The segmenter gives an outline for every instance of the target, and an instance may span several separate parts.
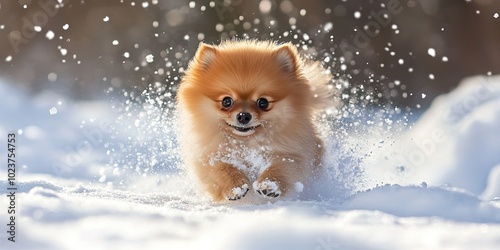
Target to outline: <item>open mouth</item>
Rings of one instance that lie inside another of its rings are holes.
[[[248,135],[253,134],[255,129],[261,126],[261,124],[254,126],[246,127],[242,127],[234,125],[228,123],[229,126],[235,130],[234,132],[239,135]]]

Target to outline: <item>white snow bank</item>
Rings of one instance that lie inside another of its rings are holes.
[[[457,89],[448,94],[436,98],[429,110],[422,116],[409,133],[411,141],[406,157],[406,165],[414,170],[414,175],[410,178],[419,181],[425,181],[432,185],[448,185],[461,188],[480,196],[484,199],[492,199],[500,196],[500,187],[498,170],[494,172],[494,167],[500,164],[500,76],[478,76],[464,80]]]
[[[435,216],[451,220],[475,222],[482,222],[486,223],[491,222],[500,223],[500,211],[493,203],[481,201],[476,197],[461,190],[441,188],[431,188],[412,186],[388,185],[357,194],[345,204],[345,208],[360,210],[376,210],[402,217],[431,217]]]
[[[64,187],[45,181],[29,181],[22,184],[23,190],[19,197],[23,202],[19,225],[23,225],[19,230],[17,249],[87,249],[91,247],[97,249],[155,249],[159,248],[194,249],[436,249],[493,249],[499,241],[500,227],[500,204],[481,204],[473,197],[450,190],[395,186],[385,187],[358,195],[345,205],[336,206],[327,201],[290,201],[264,205],[214,205],[198,200],[191,200],[182,195],[168,195],[160,193],[149,193],[145,194],[79,185],[72,187]],[[448,208],[453,208],[450,215],[445,215]],[[6,183],[2,181],[0,190],[4,190]],[[9,243],[4,241],[0,245]]]
[[[212,229],[192,248],[223,249],[316,249],[326,250],[333,249],[495,249],[498,243],[498,237],[494,234],[499,232],[498,226],[493,226],[474,224],[454,224],[434,218],[401,218],[370,210],[360,211],[337,211],[324,214],[309,214],[303,211],[294,211],[288,207],[277,211],[265,211],[254,214],[241,213],[237,220],[233,218],[226,219]],[[214,240],[223,237],[225,240]]]
[[[20,172],[48,174],[56,176],[73,177],[93,179],[98,171],[97,163],[105,158],[104,143],[111,135],[108,128],[115,115],[110,109],[107,101],[79,102],[75,103],[49,90],[43,92],[33,97],[29,97],[15,88],[5,83],[0,79],[0,118],[0,131],[2,138],[8,133],[17,133],[18,151],[19,155],[17,164]],[[58,110],[54,115],[50,112],[54,107]],[[5,152],[3,146],[1,153]]]

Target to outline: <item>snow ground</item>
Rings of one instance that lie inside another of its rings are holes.
[[[329,140],[325,177],[299,199],[274,202],[213,204],[196,192],[190,179],[180,170],[175,150],[175,137],[170,125],[164,129],[157,109],[127,106],[125,118],[123,110],[112,109],[110,101],[74,102],[47,90],[33,98],[0,81],[0,133],[4,141],[8,132],[17,132],[18,191],[17,196],[17,230],[16,243],[8,242],[6,232],[0,239],[0,249],[165,249],[497,249],[500,242],[500,76],[478,77],[467,79],[455,90],[438,98],[414,125],[399,132],[377,125],[368,128],[369,134],[352,130],[338,141]],[[6,171],[2,171],[0,186],[0,224],[8,224]],[[2,159],[6,158],[6,144],[0,143]]]

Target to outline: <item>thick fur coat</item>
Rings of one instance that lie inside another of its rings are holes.
[[[242,198],[252,189],[262,197],[275,198],[285,196],[294,191],[294,186],[306,184],[320,166],[323,153],[323,144],[314,125],[314,113],[328,106],[331,94],[331,90],[327,84],[332,79],[321,71],[319,63],[308,62],[299,55],[296,48],[290,44],[277,44],[265,41],[245,40],[243,41],[227,41],[215,46],[201,43],[182,80],[177,95],[177,107],[181,130],[180,137],[182,156],[184,163],[195,176],[203,188],[215,201],[234,200]]]

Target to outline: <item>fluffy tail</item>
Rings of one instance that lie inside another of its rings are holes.
[[[303,66],[303,73],[310,85],[314,95],[316,99],[314,107],[317,111],[325,110],[331,108],[338,108],[340,104],[338,97],[338,91],[331,81],[333,77],[330,73],[323,69],[319,62],[310,61],[306,61]]]

